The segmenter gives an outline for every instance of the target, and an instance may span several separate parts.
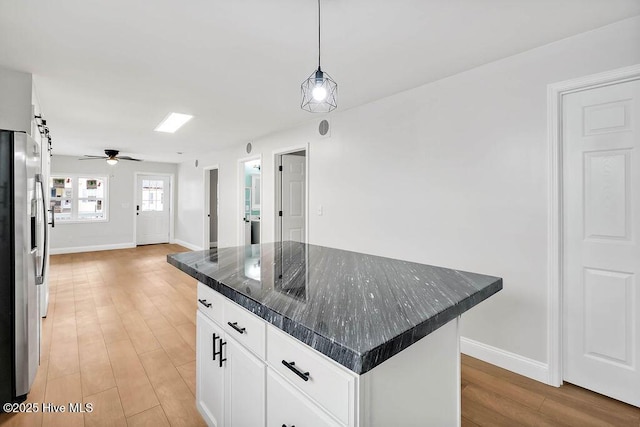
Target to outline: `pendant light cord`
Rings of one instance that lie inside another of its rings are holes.
[[[320,69],[321,59],[321,15],[320,4],[320,0],[318,0],[318,69]]]

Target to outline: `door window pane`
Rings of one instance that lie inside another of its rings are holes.
[[[164,180],[154,180],[142,179],[142,202],[141,211],[163,211],[164,207]]]

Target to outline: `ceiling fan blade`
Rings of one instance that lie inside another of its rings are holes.
[[[83,158],[79,158],[78,160],[100,160],[107,159],[104,157],[87,157]]]
[[[108,158],[104,156],[87,155],[84,155],[84,157],[88,158],[92,158],[99,159]]]
[[[138,161],[143,161],[142,159],[138,159],[127,156],[118,156],[117,158],[120,160]]]

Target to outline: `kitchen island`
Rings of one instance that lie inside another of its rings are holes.
[[[320,426],[459,425],[460,419],[459,315],[503,288],[500,278],[302,243],[284,242],[181,253],[168,256],[168,262],[198,280],[197,405],[208,424],[219,426],[267,425],[272,426],[316,425]]]

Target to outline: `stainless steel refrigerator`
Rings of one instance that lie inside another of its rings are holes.
[[[25,133],[0,130],[0,403],[24,400],[29,392],[39,366],[41,317],[37,287],[44,281],[48,255],[47,250],[48,231],[47,226],[47,208],[45,204],[45,183],[41,171],[41,152],[39,144]]]

